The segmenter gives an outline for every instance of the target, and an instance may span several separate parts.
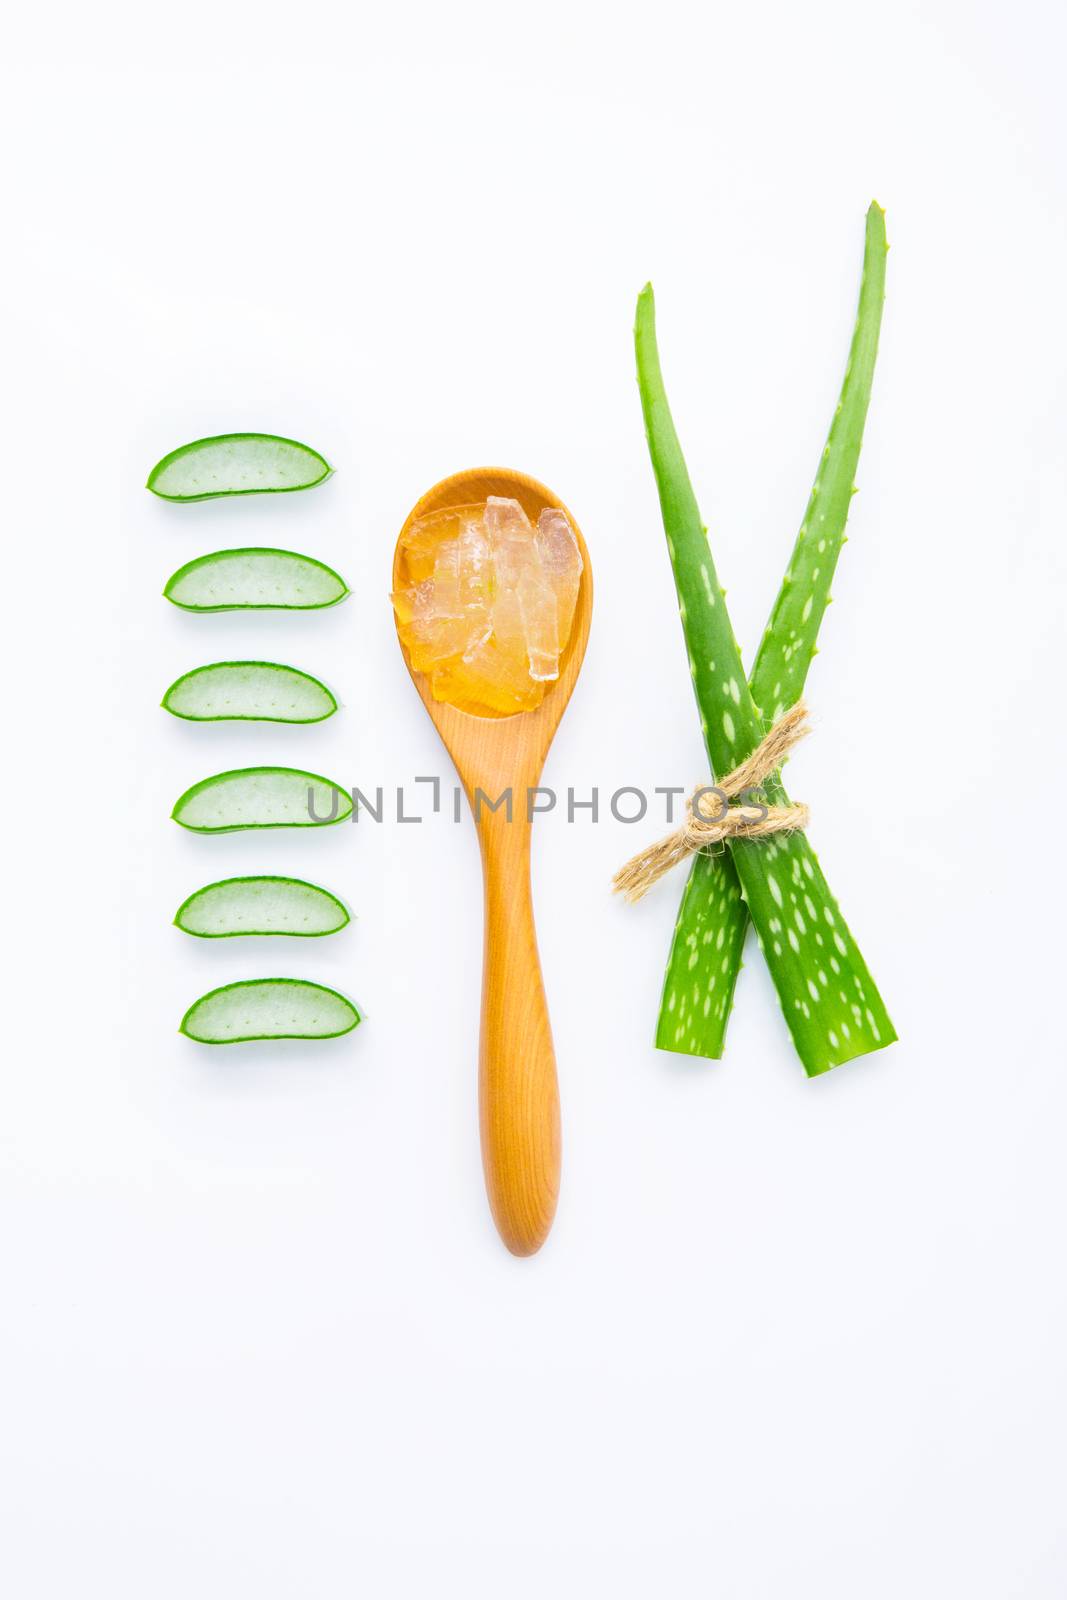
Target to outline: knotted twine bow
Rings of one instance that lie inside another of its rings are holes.
[[[632,903],[638,900],[667,872],[689,856],[727,839],[752,839],[805,829],[810,818],[807,805],[768,806],[760,804],[723,805],[723,795],[729,801],[756,789],[776,771],[793,747],[811,731],[804,702],[797,702],[774,725],[750,756],[716,785],[704,785],[694,791],[687,804],[686,823],[654,845],[634,856],[613,878],[613,889]],[[704,814],[708,801],[718,808],[715,817]]]

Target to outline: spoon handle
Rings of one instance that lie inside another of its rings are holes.
[[[498,1231],[511,1253],[528,1256],[538,1250],[548,1235],[556,1208],[560,1175],[560,1112],[554,1049],[537,947],[530,884],[530,823],[524,814],[509,821],[502,810],[478,818],[485,886],[485,930],[479,1081],[482,1154],[488,1196]]]

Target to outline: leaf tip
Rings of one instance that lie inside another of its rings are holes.
[[[867,212],[867,226],[869,242],[872,234],[884,251],[888,251],[889,246],[886,236],[886,215],[885,208],[881,206],[877,200],[872,199]]]
[[[655,316],[655,303],[652,285],[649,280],[639,292],[636,303],[634,332],[636,336],[640,336],[644,328],[649,327],[653,330],[654,338]]]

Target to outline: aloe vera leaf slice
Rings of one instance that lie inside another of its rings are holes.
[[[234,982],[206,993],[192,1004],[182,1019],[179,1030],[192,1040],[213,1045],[290,1038],[311,1040],[337,1037],[352,1031],[362,1019],[358,1010],[345,996],[326,986],[304,980],[273,978]]]
[[[185,610],[218,612],[236,609],[318,609],[332,606],[345,598],[349,592],[344,580],[330,566],[301,553],[266,547],[247,547],[213,552],[191,560],[176,571],[168,581],[163,591],[166,598]]]
[[[247,494],[288,492],[310,488],[324,481],[333,470],[322,454],[299,442],[279,436],[256,433],[237,433],[195,440],[168,453],[152,468],[145,486],[159,497],[180,503]]]
[[[249,936],[323,937],[341,931],[351,921],[347,907],[332,893],[305,880],[276,876],[242,876],[211,883],[194,892],[180,906],[173,920],[177,928],[199,938],[223,938]]]
[[[187,789],[175,803],[171,817],[183,827],[203,834],[262,828],[323,826],[345,820],[353,812],[351,794],[330,779],[301,770],[281,767],[256,767],[226,771],[207,778]]]
[[[731,841],[729,847],[745,899],[798,1054],[810,1077],[859,1055],[883,1047],[897,1038],[884,1004],[803,832],[759,841]],[[762,740],[764,729],[748,684],[663,384],[656,339],[654,301],[650,285],[638,298],[635,338],[640,395],[705,744],[713,772],[722,775],[737,766]],[[699,947],[690,988],[676,991],[671,1011],[681,1043],[691,1009],[726,1015],[731,994],[699,979]],[[788,804],[785,788],[778,778],[763,785],[771,804]]]
[[[245,720],[308,724],[323,721],[337,711],[337,703],[331,691],[318,678],[289,666],[259,661],[239,661],[208,664],[184,674],[169,687],[162,699],[162,707],[181,719],[195,721]]]
[[[751,693],[768,729],[801,696],[829,597],[830,584],[842,549],[872,389],[885,293],[887,247],[884,211],[873,201],[867,213],[863,267],[856,320],[841,390],[800,531],[749,678]],[[656,1034],[658,1048],[715,1059],[721,1057],[749,920],[739,880],[729,852],[695,855],[680,906],[667,967]],[[676,1018],[682,998],[700,981],[716,996],[705,1014],[704,1004],[686,1007],[683,1021]]]

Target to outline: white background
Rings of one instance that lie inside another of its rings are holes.
[[[0,1110],[0,1583],[13,1600],[497,1596],[1051,1600],[1067,1592],[1065,1340],[1062,786],[1066,333],[1062,12],[1047,4],[581,5],[247,6],[53,8],[6,38],[3,307],[7,1013]],[[649,1044],[680,881],[629,911],[606,892],[612,869],[657,828],[546,818],[536,830],[536,901],[562,1081],[566,1167],[557,1227],[539,1258],[513,1261],[495,1238],[482,1192],[474,1105],[481,891],[470,823],[343,827],[319,836],[193,838],[167,820],[176,794],[205,773],[248,762],[300,763],[366,787],[451,771],[400,662],[387,597],[391,545],[413,499],[448,471],[493,462],[532,471],[570,502],[593,553],[597,604],[587,664],[547,768],[560,788],[696,782],[702,754],[636,396],[630,332],[637,289],[654,279],[669,388],[741,642],[751,657],[798,524],[845,363],[870,196],[889,213],[889,295],[858,498],[809,690],[819,730],[791,767],[791,789],[814,806],[813,840],[894,1014],[902,1043],[808,1083],[753,950],[722,1063],[658,1055]],[[319,617],[188,617],[159,598],[167,574],[196,553],[250,541],[302,547],[342,569],[353,598]],[[245,427],[305,437],[337,463],[332,482],[305,496],[174,508],[142,490],[152,461],[187,438]],[[215,983],[284,971],[340,985],[369,1019],[345,1041],[211,1053],[177,1036],[182,1009]],[[192,942],[169,926],[176,904],[200,882],[257,869],[316,877],[347,897],[359,919],[341,938],[294,948]],[[246,653],[296,662],[334,684],[344,710],[318,729],[184,727],[157,709],[168,681],[197,663]]]

